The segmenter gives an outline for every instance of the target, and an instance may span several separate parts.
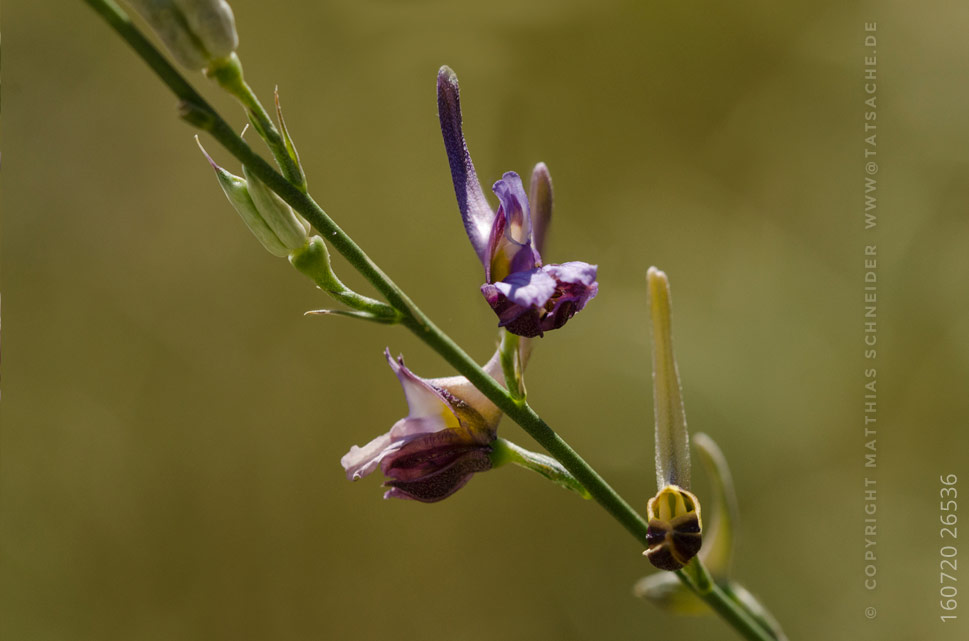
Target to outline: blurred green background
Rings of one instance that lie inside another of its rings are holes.
[[[570,324],[539,342],[526,379],[533,406],[640,510],[654,491],[644,273],[652,263],[668,271],[673,286],[677,348],[690,426],[717,439],[732,465],[744,517],[734,574],[777,615],[793,639],[965,639],[969,593],[964,594],[957,622],[939,622],[938,475],[958,472],[968,502],[969,158],[969,5],[952,2],[647,3],[597,2],[233,2],[248,80],[266,102],[277,84],[316,199],[431,316],[477,359],[492,351],[495,320],[477,290],[483,273],[461,229],[437,122],[434,81],[439,65],[450,64],[462,80],[466,133],[483,183],[545,160],[555,181],[556,209],[547,259],[598,263],[601,295]],[[2,637],[9,640],[314,639],[735,639],[719,619],[676,619],[630,596],[633,581],[652,571],[636,544],[605,512],[517,468],[480,475],[453,498],[435,505],[382,500],[378,477],[348,483],[338,461],[351,444],[368,441],[406,413],[399,386],[380,353],[387,346],[425,377],[452,373],[405,331],[301,314],[332,304],[286,264],[263,251],[230,209],[162,84],[82,2],[13,2],[4,2],[2,507]],[[864,469],[863,246],[877,242],[879,286],[879,468]],[[864,23],[878,21],[878,231],[863,231]],[[863,590],[863,479],[878,479],[878,589]],[[245,117],[197,74],[190,77],[241,130]],[[502,434],[531,447],[522,430],[506,421]],[[209,141],[215,159],[238,171],[235,161]],[[337,259],[338,272],[352,285],[366,287]]]

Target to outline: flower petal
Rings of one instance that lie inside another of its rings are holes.
[[[589,300],[595,297],[598,292],[598,285],[596,281],[597,267],[583,262],[575,261],[558,265],[549,265],[545,267],[550,275],[556,280],[557,290],[553,305],[550,309],[546,306],[548,312],[543,321],[543,330],[547,331],[561,327],[576,313],[582,310]]]
[[[560,264],[551,264],[544,267],[547,271],[560,285],[565,284],[579,285],[589,288],[596,284],[597,270],[597,266],[580,261],[572,261]]]
[[[520,178],[516,172],[506,172],[501,179],[493,185],[493,190],[499,199],[500,205],[490,234],[486,267],[486,281],[493,282],[502,280],[511,273],[530,270],[541,265],[541,258],[531,244],[531,222],[526,194]]]
[[[410,481],[431,473],[450,464],[458,458],[473,450],[488,446],[490,440],[480,443],[470,438],[465,431],[457,429],[448,429],[433,433],[422,434],[410,439],[381,462],[382,473],[389,478],[400,481]]]
[[[554,294],[556,290],[556,279],[545,269],[540,268],[511,274],[503,281],[495,283],[495,288],[513,302],[518,305],[543,307]]]
[[[482,472],[491,469],[492,464],[488,453],[490,448],[480,447],[468,451],[434,472],[413,480],[390,480],[384,484],[392,488],[385,493],[384,498],[393,498],[410,499],[428,503],[440,501],[448,497],[464,486],[476,472]]]
[[[341,464],[346,471],[348,480],[357,480],[372,473],[384,457],[400,446],[392,445],[390,433],[385,433],[375,438],[366,445],[362,447],[355,445],[351,447],[350,451],[341,458]]]
[[[458,425],[458,420],[451,406],[441,392],[426,381],[415,375],[405,366],[402,357],[394,360],[387,349],[385,355],[391,367],[401,383],[409,409],[407,420],[413,420],[414,424],[424,426],[419,428],[404,428],[397,430],[397,425],[393,428],[402,434],[407,433],[434,431],[448,427],[454,427]],[[435,423],[439,426],[435,429],[430,429]]]
[[[541,321],[542,313],[539,308],[532,306],[523,306],[515,303],[499,290],[496,284],[485,283],[481,288],[482,293],[489,304],[498,316],[499,322],[499,327],[503,327],[510,332],[523,337],[533,337],[542,335]]]
[[[597,295],[598,287],[596,280],[597,267],[583,262],[576,261],[567,263],[546,265],[540,268],[511,274],[503,282],[483,284],[481,291],[499,318],[499,325],[518,335],[527,337],[540,336],[546,331],[560,328],[577,312],[584,308],[586,303]]]
[[[534,168],[530,178],[529,195],[529,202],[531,210],[532,228],[532,245],[540,256],[544,253],[545,240],[552,214],[553,202],[552,184],[549,172],[545,164],[540,162]]]
[[[441,377],[426,381],[434,387],[442,390],[476,411],[487,425],[495,432],[503,413],[464,376]],[[501,357],[500,350],[496,350],[489,360],[482,367],[486,373],[501,384],[505,384],[504,376],[501,364]],[[519,342],[519,350],[523,366],[527,365],[532,349],[532,340],[522,338]]]
[[[466,231],[473,247],[486,269],[488,243],[495,218],[495,213],[488,203],[475,171],[463,133],[458,82],[456,74],[446,65],[439,70],[437,84],[439,118],[456,196]]]

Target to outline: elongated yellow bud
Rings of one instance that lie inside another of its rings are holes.
[[[673,350],[671,300],[669,282],[665,273],[651,266],[647,273],[648,291],[653,347],[653,377],[655,428],[655,447],[657,486],[675,485],[685,489],[690,488],[690,466],[689,439],[681,391],[680,379]]]

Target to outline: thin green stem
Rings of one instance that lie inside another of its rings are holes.
[[[403,316],[402,323],[464,376],[511,419],[517,423],[556,459],[588,490],[589,494],[641,544],[646,540],[647,522],[527,404],[521,404],[429,319],[416,305],[324,211],[310,196],[288,181],[251,148],[184,79],[181,75],[137,29],[112,0],[84,0],[125,40],[182,102],[181,109],[184,118],[193,125],[208,132],[231,154],[310,222],[333,247]],[[770,641],[757,624],[715,585],[712,590],[698,594],[748,639]],[[679,577],[696,590],[695,585],[681,573]]]
[[[401,315],[394,307],[362,295],[348,288],[333,272],[325,242],[318,236],[312,236],[305,245],[289,254],[289,260],[296,269],[313,280],[320,289],[357,312],[349,315],[389,323],[398,323],[401,319]],[[318,313],[340,314],[335,310],[322,310]]]
[[[501,333],[501,339],[499,348],[501,365],[506,388],[520,405],[525,403],[526,395],[523,378],[523,364],[519,348],[520,337],[502,328]]]
[[[757,598],[735,581],[718,584],[727,597],[748,613],[752,619],[758,622],[762,628],[766,631],[777,641],[787,641],[787,637],[779,623]]]
[[[214,80],[228,93],[237,99],[246,110],[250,120],[259,136],[265,141],[284,176],[302,191],[306,192],[306,180],[296,157],[295,149],[289,140],[283,136],[258,98],[244,79],[241,62],[234,52],[228,57],[212,63],[206,70],[206,74]]]
[[[696,594],[745,638],[751,641],[777,641],[773,632],[767,629],[745,608],[724,591],[713,579],[706,568],[698,557],[694,557],[690,564],[676,572],[681,581],[693,590]]]
[[[498,438],[493,442],[490,457],[495,468],[510,462],[537,473],[560,486],[575,492],[586,499],[592,498],[584,487],[555,459],[549,456],[527,450],[503,438]]]

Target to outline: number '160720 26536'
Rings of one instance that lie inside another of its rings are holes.
[[[956,598],[958,591],[956,586],[957,578],[957,548],[955,544],[958,538],[957,534],[957,498],[958,494],[956,486],[958,480],[956,474],[950,474],[945,476],[940,476],[940,537],[944,540],[948,538],[953,539],[952,543],[944,545],[940,548],[940,606],[943,611],[948,612],[940,615],[942,622],[956,619],[957,602]]]

